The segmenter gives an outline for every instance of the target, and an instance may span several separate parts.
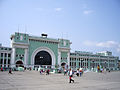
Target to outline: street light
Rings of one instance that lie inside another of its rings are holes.
[[[93,72],[94,70],[94,60],[92,61],[93,63]]]
[[[105,70],[106,68],[106,60],[105,62]]]

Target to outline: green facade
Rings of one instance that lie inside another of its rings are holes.
[[[68,40],[63,39],[59,39],[60,43],[59,44],[60,47],[66,48],[70,48],[70,41]]]
[[[16,64],[17,61],[22,61],[24,65],[24,66],[31,65],[31,66],[35,64],[35,55],[33,55],[39,53],[39,51],[48,51],[46,52],[50,53],[52,60],[53,63],[51,64],[55,66],[55,65],[59,65],[60,66],[63,62],[67,64],[69,63],[68,60],[68,55],[70,52],[70,41],[65,39],[58,39],[48,38],[43,36],[39,37],[35,36],[31,36],[27,34],[21,33],[17,33],[17,32],[13,35],[11,35],[12,45],[13,49],[14,49],[12,54],[14,54],[12,55],[16,57],[14,58],[13,56],[13,60],[12,64]],[[61,53],[61,56],[59,57],[58,53]],[[67,50],[64,50],[65,49]]]
[[[29,38],[28,34],[20,33],[15,33],[14,42],[23,43],[28,43],[29,40],[27,39]]]
[[[23,48],[16,48],[16,56],[15,60],[20,60],[20,58],[23,62],[24,61],[24,57],[25,51]]]
[[[100,54],[96,53],[96,54],[86,52],[76,51],[73,53],[71,53],[70,58],[70,66],[73,67],[74,67],[74,69],[80,68],[92,70],[91,69],[97,70],[97,66],[100,65],[100,67],[103,67],[104,69],[117,70],[118,66],[118,63],[119,57],[115,56],[112,56],[112,52],[111,54],[105,54],[107,53],[102,54],[104,53]]]
[[[40,47],[47,47],[51,49],[54,53],[56,58],[56,63],[57,65],[58,53],[58,44],[56,43],[48,43],[44,42],[37,40],[39,41],[31,40],[29,42],[29,60],[28,64],[31,64],[31,58],[32,54],[34,51],[36,49]]]
[[[67,63],[67,56],[68,58],[67,52],[61,52],[61,63],[65,63],[63,62]]]

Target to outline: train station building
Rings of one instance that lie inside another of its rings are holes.
[[[112,70],[117,70],[118,66],[119,57],[115,56],[112,55],[112,52],[107,51],[101,52],[94,54],[90,52],[76,51],[71,53],[70,50],[71,41],[66,39],[57,39],[49,38],[47,34],[41,34],[41,36],[30,36],[29,34],[16,32],[10,37],[11,39],[11,47],[5,47],[1,45],[0,46],[0,67],[17,67],[19,66],[28,67],[47,66],[51,68],[59,67],[64,66],[70,67],[74,69],[81,68],[88,69],[97,68],[97,65],[99,65],[103,67],[108,68]]]

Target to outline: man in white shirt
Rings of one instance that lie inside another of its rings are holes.
[[[74,84],[74,80],[72,79],[73,75],[72,69],[70,69],[69,74],[69,83],[71,83],[71,80]]]

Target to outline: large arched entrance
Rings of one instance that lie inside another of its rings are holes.
[[[49,54],[48,57],[51,57],[51,59],[48,59],[48,60],[51,60],[50,64],[52,66],[53,69],[55,67],[56,58],[54,52],[49,48],[48,47],[40,47],[34,50],[34,52],[32,53],[32,56],[31,56],[31,63],[32,65],[37,66],[37,67],[40,66],[41,63],[39,63],[42,60],[43,57],[39,57],[40,55],[39,55],[41,51],[43,51]],[[37,58],[35,59],[35,57],[38,57],[38,59]],[[39,58],[41,58],[41,59],[39,59]],[[41,60],[39,61],[39,60]],[[44,59],[43,59],[44,60]],[[46,60],[45,60],[46,61]],[[49,61],[48,61],[49,62]],[[46,65],[45,66],[46,66]]]
[[[50,54],[46,51],[39,51],[35,56],[35,60],[34,65],[52,65],[52,59]]]

